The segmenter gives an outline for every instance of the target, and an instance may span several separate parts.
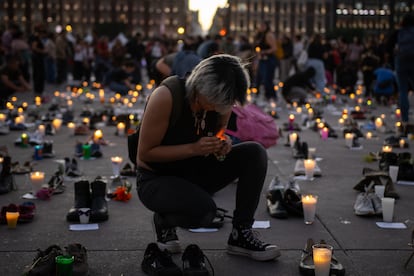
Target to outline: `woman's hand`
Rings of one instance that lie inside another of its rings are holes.
[[[201,137],[195,144],[195,151],[197,155],[205,156],[210,154],[219,152],[223,147],[223,141],[216,137]]]
[[[227,135],[223,135],[223,137],[226,139],[219,141],[221,142],[221,146],[219,151],[215,152],[218,155],[227,155],[231,150],[232,146],[232,142],[231,138]]]

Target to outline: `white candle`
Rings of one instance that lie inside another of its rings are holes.
[[[6,115],[4,113],[0,113],[0,121],[1,123],[5,122],[6,118]]]
[[[31,172],[30,174],[30,178],[32,185],[32,191],[33,195],[36,195],[37,191],[39,191],[44,183],[45,176],[44,172],[37,171],[35,172]]]
[[[95,131],[93,137],[94,140],[98,140],[103,138],[103,134],[102,130],[99,129]]]
[[[113,170],[113,174],[116,176],[119,176],[120,174],[120,166],[123,160],[122,157],[116,156],[112,157],[111,158]]]
[[[313,178],[315,166],[316,165],[316,161],[313,159],[306,159],[305,161],[304,159],[305,174],[307,179],[309,179],[309,180]]]
[[[117,125],[117,133],[119,136],[123,136],[125,133],[125,123],[121,122],[120,121]]]
[[[298,134],[295,132],[293,132],[289,134],[289,142],[291,147],[293,148],[297,140]]]
[[[383,126],[383,122],[381,118],[379,116],[377,119],[376,117],[375,124],[376,128],[378,129],[382,127]]]
[[[314,221],[315,216],[316,212],[316,206],[318,197],[314,195],[303,195],[301,196],[304,215],[304,220],[305,224],[312,224]]]
[[[404,139],[400,139],[399,142],[400,148],[404,148],[405,146],[405,140]]]
[[[329,276],[330,272],[330,266],[332,254],[332,246],[323,244],[317,244],[312,246],[313,250],[313,259],[315,267],[315,276]]]
[[[367,132],[366,135],[366,139],[371,139],[372,137],[372,132]]]
[[[62,123],[62,119],[56,118],[54,120],[53,118],[52,124],[53,128],[57,131],[60,130]]]
[[[388,145],[384,145],[382,148],[382,152],[384,152],[388,153],[392,152],[392,146]]]
[[[345,143],[347,147],[351,148],[352,147],[353,137],[354,139],[354,134],[352,133],[346,133],[345,136]]]
[[[40,124],[38,127],[38,129],[39,133],[43,136],[45,136],[45,125],[44,124]]]

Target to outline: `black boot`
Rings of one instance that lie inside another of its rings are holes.
[[[89,182],[86,180],[81,180],[79,181],[74,183],[75,195],[74,207],[71,208],[68,213],[66,217],[67,221],[74,222],[79,222],[79,218],[78,209],[81,208],[91,208],[91,196]]]
[[[389,168],[389,166],[398,166],[398,156],[396,153],[392,152],[382,152],[381,154],[381,158],[379,162],[379,169],[383,171],[388,172]]]
[[[97,177],[91,184],[92,193],[91,196],[91,215],[90,219],[94,222],[105,221],[108,219],[108,208],[106,198],[105,200],[107,188],[106,187],[106,183],[101,177]]]

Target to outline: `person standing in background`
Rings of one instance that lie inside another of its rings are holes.
[[[271,101],[277,101],[277,95],[274,89],[274,76],[278,61],[275,55],[276,51],[276,39],[270,28],[270,21],[265,21],[260,24],[258,35],[257,33],[256,38],[256,42],[257,56],[259,61],[257,74],[256,75],[256,85],[259,89],[260,85],[264,85],[265,91],[265,96],[266,100]]]
[[[35,31],[33,36],[30,40],[30,44],[32,52],[32,63],[33,85],[35,95],[40,96],[43,94],[45,85],[45,57],[47,53],[43,40],[45,39],[47,34],[44,26],[35,26]]]
[[[396,68],[398,88],[399,88],[399,105],[401,109],[402,120],[403,126],[405,129],[409,119],[409,104],[408,93],[410,89],[413,90],[414,88],[414,66],[413,68],[414,60],[414,13],[407,13],[403,18],[401,23],[401,27],[398,32],[397,41]]]
[[[65,30],[63,30],[57,35],[56,40],[56,65],[57,73],[56,80],[57,84],[61,84],[67,80],[67,74],[68,52],[68,44],[67,40],[65,36],[66,34]]]

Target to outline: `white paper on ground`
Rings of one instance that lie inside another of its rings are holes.
[[[187,229],[191,232],[198,233],[202,233],[217,232],[218,230],[218,228],[197,228],[193,229]]]
[[[37,199],[37,197],[30,193],[27,193],[21,196],[23,197],[21,198],[26,199]]]
[[[414,186],[414,181],[406,181],[401,180],[397,181],[397,184],[402,185],[410,185]]]
[[[95,223],[96,224],[72,224],[69,226],[69,230],[76,231],[82,231],[93,230],[97,230],[99,229],[99,225]]]
[[[392,229],[406,229],[407,227],[404,223],[398,222],[390,222],[392,223],[384,222],[376,222],[376,225],[381,228]]]
[[[255,229],[260,228],[265,229],[270,228],[270,221],[254,221],[252,228],[257,228]]]

